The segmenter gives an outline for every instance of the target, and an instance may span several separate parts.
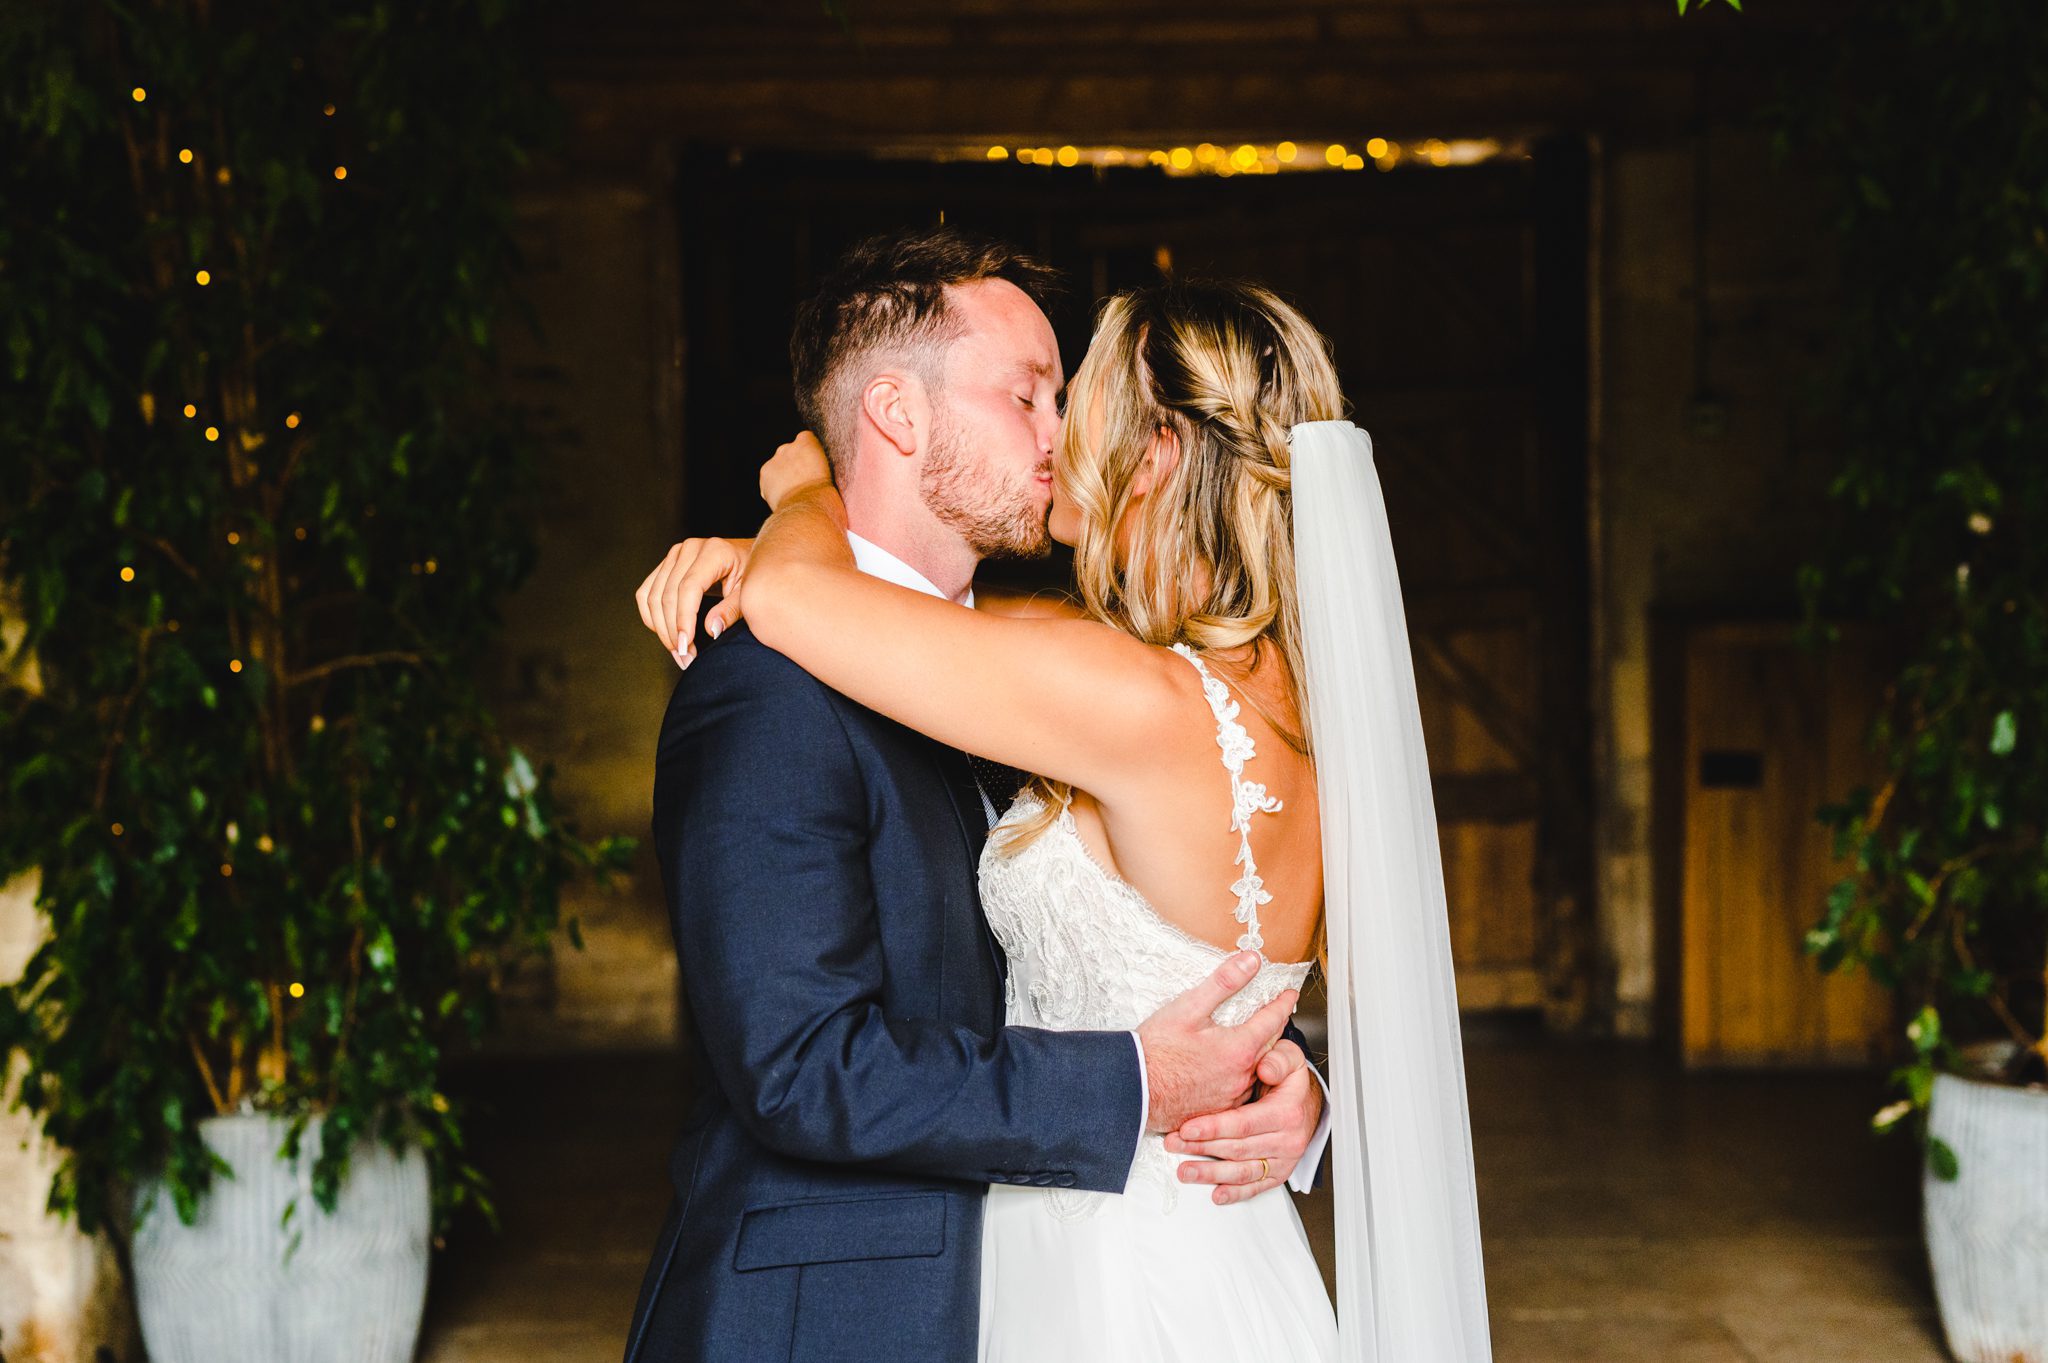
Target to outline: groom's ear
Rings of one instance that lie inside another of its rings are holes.
[[[1177,433],[1162,423],[1155,431],[1144,458],[1133,477],[1131,490],[1134,495],[1148,495],[1169,477],[1180,460],[1181,448]]]
[[[898,453],[908,456],[918,453],[926,420],[924,394],[914,379],[898,373],[884,372],[873,377],[862,390],[861,403],[864,416]]]

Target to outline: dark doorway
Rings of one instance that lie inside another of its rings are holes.
[[[680,166],[686,369],[685,533],[740,533],[759,523],[755,468],[797,425],[786,365],[791,310],[836,256],[865,234],[944,221],[1015,241],[1066,271],[1074,294],[1053,316],[1069,372],[1082,356],[1095,299],[1173,271],[1254,277],[1292,298],[1330,338],[1357,421],[1372,432],[1400,560],[1437,798],[1461,995],[1467,1009],[1544,1008],[1556,1023],[1577,1022],[1590,986],[1590,697],[1586,635],[1586,165],[1583,145],[1564,139],[1521,155],[1460,167],[1177,178],[1149,168],[1080,170],[1001,163],[898,162],[764,152],[696,154]]]

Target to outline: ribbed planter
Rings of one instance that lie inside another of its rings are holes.
[[[2004,1085],[1943,1073],[1936,1075],[1929,1108],[1929,1132],[1955,1150],[1960,1173],[1953,1182],[1924,1174],[1925,1232],[1940,1315],[1950,1350],[1961,1363],[2048,1363],[2048,1091]]]
[[[409,1363],[418,1336],[427,1278],[432,1221],[427,1163],[417,1149],[396,1156],[382,1144],[365,1141],[357,1148],[334,1214],[323,1213],[312,1193],[311,1174],[322,1128],[317,1118],[308,1126],[296,1167],[277,1156],[290,1122],[264,1114],[208,1118],[201,1126],[202,1139],[234,1169],[234,1177],[217,1176],[192,1227],[181,1223],[169,1193],[160,1183],[139,1189],[138,1208],[148,1208],[134,1235],[132,1257],[138,1313],[150,1363]],[[279,1223],[294,1196],[299,1204],[288,1227]],[[299,1245],[287,1263],[286,1250],[295,1234]]]

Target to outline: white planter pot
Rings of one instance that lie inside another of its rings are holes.
[[[1946,1182],[1928,1171],[1923,1175],[1925,1232],[1940,1315],[1950,1349],[1961,1363],[2011,1363],[2015,1360],[2048,1360],[2048,1091],[2003,1085],[1941,1073],[1935,1077],[1929,1109],[1929,1132],[1956,1151],[1959,1178]]]
[[[313,1195],[310,1174],[320,1147],[321,1121],[309,1123],[296,1167],[277,1156],[290,1122],[269,1115],[237,1115],[204,1120],[201,1138],[234,1169],[234,1177],[217,1176],[193,1226],[183,1225],[167,1189],[155,1182],[140,1189],[132,1256],[139,1321],[151,1363],[408,1363],[414,1352],[425,1295],[431,1232],[430,1188],[425,1158],[416,1148],[398,1156],[374,1141],[358,1145],[334,1214],[323,1213]],[[285,1209],[295,1196],[299,1203],[288,1228],[280,1224]],[[299,1245],[287,1263],[286,1250],[296,1234]]]

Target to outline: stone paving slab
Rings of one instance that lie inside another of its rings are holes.
[[[1916,1175],[1910,1146],[1871,1140],[1866,1121],[1883,1096],[1877,1078],[1859,1073],[1686,1074],[1661,1054],[1636,1045],[1559,1043],[1468,1024],[1467,1064],[1497,1363],[1941,1363],[1945,1360],[1918,1232]],[[462,1225],[436,1261],[420,1363],[618,1363],[638,1284],[667,1205],[666,1151],[682,1112],[682,1086],[672,1057],[628,1055],[490,1060],[463,1074],[461,1087],[497,1112],[475,1124],[477,1156],[497,1177],[504,1234]],[[1326,1193],[1302,1199],[1303,1216],[1328,1276],[1332,1246]]]

